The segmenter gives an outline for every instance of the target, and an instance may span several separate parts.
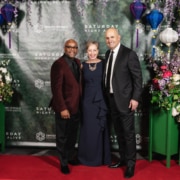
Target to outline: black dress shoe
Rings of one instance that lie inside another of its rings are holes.
[[[116,168],[121,167],[126,165],[124,161],[120,161],[114,164],[109,165],[108,167],[111,168]]]
[[[61,172],[64,174],[69,174],[70,172],[69,167],[67,166],[61,166]]]
[[[130,177],[134,176],[134,166],[130,166],[132,167],[127,167],[124,175],[125,178],[132,178]]]
[[[72,160],[68,161],[69,164],[74,165],[79,165],[80,163],[78,159],[74,159],[76,160]]]

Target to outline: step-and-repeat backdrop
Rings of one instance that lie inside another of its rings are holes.
[[[83,61],[86,60],[85,44],[87,40],[97,40],[100,44],[100,56],[103,57],[107,49],[104,34],[106,28],[113,27],[119,28],[122,38],[121,42],[125,45],[135,50],[139,57],[143,73],[143,77],[144,91],[142,97],[143,101],[135,115],[137,148],[142,148],[143,142],[145,142],[148,136],[148,90],[146,86],[149,76],[144,59],[144,54],[151,48],[150,37],[151,32],[146,26],[142,25],[139,29],[139,38],[138,47],[136,47],[137,43],[136,23],[130,11],[129,7],[132,0],[77,0],[58,0],[50,1],[46,0],[38,1],[13,1],[17,11],[15,18],[11,25],[0,25],[0,60],[10,60],[9,68],[13,78],[14,95],[11,103],[5,105],[6,112],[5,117],[6,141],[6,145],[13,146],[40,146],[55,147],[55,129],[54,112],[48,107],[51,98],[50,79],[50,69],[52,64],[57,58],[63,54],[63,47],[65,40],[71,38],[76,39],[79,45],[79,52],[77,57]],[[116,136],[112,128],[111,137],[112,147],[117,148]],[[2,0],[0,6],[4,6]]]

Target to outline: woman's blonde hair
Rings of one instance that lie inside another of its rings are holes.
[[[99,49],[99,43],[96,41],[88,41],[86,44],[86,51],[88,49],[91,44],[93,44],[97,46],[97,49]]]

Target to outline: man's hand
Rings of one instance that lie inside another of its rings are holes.
[[[138,101],[131,99],[129,105],[129,109],[130,107],[131,111],[135,111],[138,106],[139,102],[138,104]]]
[[[66,110],[68,109],[64,110],[60,112],[62,120],[63,119],[69,119],[70,118],[70,114],[68,110]]]

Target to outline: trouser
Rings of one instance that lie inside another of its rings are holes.
[[[119,145],[120,160],[125,162],[127,165],[128,166],[134,166],[136,161],[136,147],[135,128],[134,115],[134,111],[124,112],[120,112],[117,107],[116,104],[114,97],[114,95],[110,94],[107,95],[108,99],[107,98],[110,111],[110,117],[114,126],[114,129],[117,136],[118,145]]]
[[[75,145],[77,141],[77,136],[80,120],[80,113],[74,114],[76,115],[71,115],[71,118],[69,119],[62,119],[59,113],[56,113],[55,115],[56,127],[56,146],[58,153],[59,159],[62,166],[64,166],[68,164],[68,161],[73,160],[74,157],[75,159],[76,152]]]

